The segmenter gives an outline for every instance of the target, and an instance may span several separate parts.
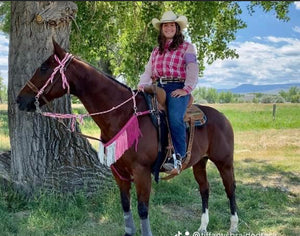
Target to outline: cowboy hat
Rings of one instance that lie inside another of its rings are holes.
[[[178,16],[172,11],[168,11],[166,12],[165,12],[160,20],[159,20],[156,18],[152,19],[152,23],[155,29],[160,30],[160,26],[162,23],[175,22],[179,24],[181,32],[185,27],[186,29],[188,22],[186,17],[184,16]]]

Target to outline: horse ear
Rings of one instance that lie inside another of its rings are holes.
[[[53,45],[54,49],[53,53],[55,54],[61,59],[64,57],[65,53],[64,48],[63,50],[57,42],[56,42],[54,38],[52,38]]]

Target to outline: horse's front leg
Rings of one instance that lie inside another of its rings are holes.
[[[123,236],[132,236],[135,234],[136,230],[132,214],[130,207],[130,187],[128,191],[120,190],[122,209],[123,207],[123,212],[125,227],[125,235]]]
[[[131,183],[128,178],[128,180],[121,180],[119,175],[114,171],[113,172],[114,176],[119,187],[120,192],[121,202],[123,210],[123,214],[125,226],[125,232],[124,236],[132,236],[136,233],[136,229],[133,218],[131,210],[130,201],[130,195]]]
[[[150,194],[151,190],[151,177],[150,168],[139,167],[134,176],[134,182],[135,182],[138,201],[138,213],[140,218],[141,226],[141,235],[144,236],[152,236],[152,234],[150,224],[148,211]]]

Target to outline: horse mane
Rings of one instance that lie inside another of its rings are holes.
[[[107,78],[115,82],[125,88],[129,90],[130,91],[132,91],[132,89],[128,86],[115,79],[112,75],[109,74],[99,70],[99,69],[87,62],[83,60],[77,56],[75,56],[76,59],[88,65]],[[62,54],[64,51],[66,54],[66,50],[65,50],[56,42],[54,38],[52,38],[54,49],[53,53],[56,54]]]
[[[98,70],[100,69],[82,59],[77,56],[75,56],[76,59],[88,65],[94,69],[98,72],[103,75],[107,78],[115,82],[125,88],[129,90],[130,92],[132,89],[130,87],[123,83],[119,81],[113,76],[112,75],[100,70]]]

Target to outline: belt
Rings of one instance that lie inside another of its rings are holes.
[[[154,83],[160,82],[160,84],[164,84],[176,82],[183,82],[186,80],[182,78],[170,77],[156,77],[154,81]]]

